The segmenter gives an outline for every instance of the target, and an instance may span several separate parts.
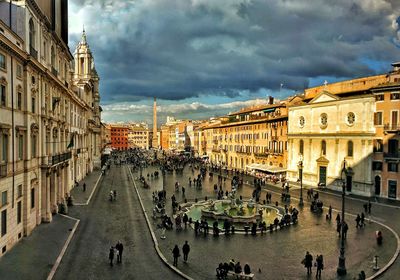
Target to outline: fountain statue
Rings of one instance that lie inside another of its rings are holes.
[[[253,199],[250,199],[247,204],[248,208],[254,208],[255,207],[255,203]]]
[[[238,216],[243,216],[244,214],[244,208],[242,204],[239,206],[239,209],[237,213]]]
[[[211,204],[209,208],[210,211],[216,211],[215,204],[215,202],[213,201],[211,201]]]

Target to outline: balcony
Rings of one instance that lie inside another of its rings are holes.
[[[390,152],[388,153],[384,153],[384,158],[389,159],[400,159],[400,153],[396,152]]]
[[[30,55],[36,59],[37,61],[38,57],[38,53],[34,48],[33,46],[30,46]]]
[[[7,163],[1,163],[0,166],[0,178],[8,176],[7,175]]]
[[[257,157],[261,157],[266,158],[268,157],[268,153],[255,153],[256,158]]]
[[[220,149],[218,148],[212,148],[212,152],[219,153],[220,153]]]
[[[62,154],[52,156],[52,165],[53,165],[64,162],[65,161],[71,159],[72,152],[71,154],[71,152],[67,152]]]
[[[58,72],[52,65],[51,69],[51,73],[55,76],[57,77],[58,76]]]
[[[251,155],[251,152],[241,151],[236,151],[236,153],[242,154]]]
[[[385,124],[384,127],[384,131],[387,132],[395,132],[400,131],[400,124]]]

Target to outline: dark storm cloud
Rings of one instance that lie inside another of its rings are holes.
[[[347,78],[375,74],[375,70],[364,64],[363,59],[392,62],[399,59],[398,38],[398,27],[399,5],[396,1],[372,0],[300,1],[280,0],[229,0],[224,1],[206,0],[177,0],[173,1],[151,0],[123,1],[99,0],[72,0],[71,10],[77,14],[69,19],[71,24],[84,23],[87,31],[89,44],[94,53],[97,69],[101,77],[102,97],[104,101],[134,101],[153,96],[170,100],[178,100],[212,94],[235,98],[243,90],[255,91],[262,89],[278,90],[282,82],[287,89],[300,90],[307,86],[310,78],[324,76]],[[72,27],[71,47],[80,39],[79,28]]]

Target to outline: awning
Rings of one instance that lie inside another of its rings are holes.
[[[269,109],[264,109],[263,112],[265,113],[274,112],[276,108],[267,108]]]
[[[286,172],[286,169],[281,167],[272,166],[264,165],[266,164],[262,164],[252,163],[254,164],[247,165],[246,168],[256,170],[263,171],[275,174],[276,173],[282,173]]]

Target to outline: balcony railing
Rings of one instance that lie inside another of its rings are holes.
[[[255,153],[255,156],[258,157],[268,157],[268,154],[266,153]]]
[[[33,46],[30,46],[30,55],[36,59],[38,58],[38,53],[34,48]]]
[[[390,158],[399,159],[400,157],[400,153],[396,152],[398,153],[394,152],[392,153],[388,152],[390,153],[384,153],[384,157],[386,158]]]
[[[58,75],[58,71],[53,67],[51,67],[51,71],[53,75],[57,77]]]
[[[7,175],[7,163],[1,163],[0,166],[0,177],[6,177]]]
[[[400,124],[385,124],[384,126],[384,130],[388,132],[389,131],[400,131]]]
[[[65,161],[69,159],[71,159],[72,152],[71,154],[71,152],[67,152],[62,154],[57,155],[53,155],[52,158],[52,165],[54,165]]]

